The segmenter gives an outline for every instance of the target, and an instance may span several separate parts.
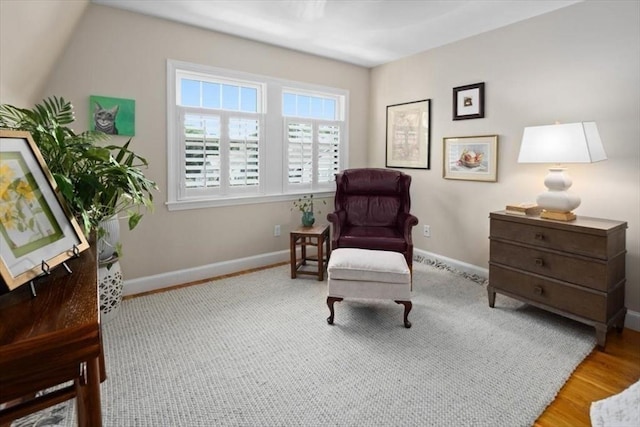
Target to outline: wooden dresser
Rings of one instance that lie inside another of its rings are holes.
[[[595,327],[598,346],[605,347],[607,330],[612,326],[622,329],[626,312],[624,304],[625,286],[626,222],[579,216],[576,220],[569,222],[542,219],[538,217],[510,215],[502,211],[490,213],[490,251],[488,297],[490,307],[494,307],[496,292],[509,296],[538,307],[590,325]]]

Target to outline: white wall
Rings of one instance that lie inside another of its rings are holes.
[[[405,170],[413,176],[412,209],[421,222],[413,234],[416,248],[486,268],[489,256],[489,212],[501,209],[510,202],[534,201],[537,194],[545,190],[543,182],[547,166],[518,164],[517,159],[523,130],[526,126],[594,120],[598,125],[608,157],[607,161],[594,164],[569,165],[569,171],[574,180],[573,191],[582,197],[582,205],[575,211],[578,215],[627,220],[627,279],[626,306],[636,312],[640,311],[640,4],[635,1],[588,1],[373,69],[371,83],[370,166],[385,166],[385,114],[387,105],[430,98],[432,102],[431,170]],[[442,178],[443,137],[482,135],[499,134],[498,183],[446,180]],[[452,88],[478,82],[486,82],[486,115],[484,119],[452,121]],[[423,224],[431,225],[431,238],[421,237]]]
[[[10,1],[2,0],[0,4],[0,104],[10,104],[22,107],[29,107],[42,100],[39,97],[51,70],[61,54],[89,4],[88,0],[46,0]]]
[[[350,161],[353,166],[366,166],[367,136],[366,114],[369,96],[369,69],[183,25],[126,11],[91,4],[54,70],[43,96],[61,95],[73,102],[76,109],[76,131],[87,129],[89,120],[88,96],[95,95],[134,99],[136,103],[136,133],[131,148],[149,160],[148,176],[158,182],[161,190],[155,199],[155,213],[145,216],[135,230],[128,232],[123,221],[122,239],[124,255],[122,260],[123,276],[128,280],[273,252],[287,250],[289,229],[299,224],[299,215],[291,210],[290,202],[169,212],[166,207],[167,144],[166,135],[166,58],[346,89],[350,94]],[[276,224],[282,225],[280,237],[273,237],[273,229]]]
[[[286,250],[288,229],[299,220],[288,203],[170,212],[165,208],[166,186],[165,60],[171,58],[349,89],[351,96],[350,158],[352,167],[384,166],[386,105],[428,98],[432,99],[432,170],[406,170],[413,175],[413,209],[422,222],[414,232],[415,247],[486,269],[488,257],[488,214],[510,202],[533,200],[544,188],[542,182],[546,171],[543,166],[516,164],[519,145],[524,126],[587,120],[597,121],[609,159],[593,165],[572,165],[573,190],[583,197],[577,214],[628,220],[627,247],[627,307],[640,312],[640,9],[638,1],[588,1],[373,69],[367,69],[93,4],[88,8],[41,96],[61,95],[75,102],[79,131],[88,123],[88,96],[93,94],[136,99],[137,105],[137,133],[132,147],[150,160],[149,176],[159,182],[155,213],[145,217],[135,232],[122,232],[125,251],[123,270],[128,280],[263,254]],[[443,180],[442,175],[442,137],[498,133],[500,137],[498,183],[486,183]],[[486,119],[451,121],[451,88],[483,81],[487,84]],[[422,224],[432,225],[432,238],[423,238],[420,232]],[[283,224],[281,238],[272,237],[273,224]],[[34,99],[27,87],[17,99]],[[3,67],[2,96],[6,93]],[[8,20],[3,12],[2,25]]]

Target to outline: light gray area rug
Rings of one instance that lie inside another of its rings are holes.
[[[116,319],[103,326],[108,379],[101,387],[104,426],[478,426],[529,426],[537,419],[584,357],[595,347],[593,328],[498,296],[494,310],[488,307],[485,287],[445,269],[414,263],[412,329],[403,328],[403,307],[390,301],[345,300],[336,304],[335,325],[327,325],[326,283],[309,278],[290,279],[288,265],[125,301]],[[74,403],[69,403],[63,425],[76,426]]]

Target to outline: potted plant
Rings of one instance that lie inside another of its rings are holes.
[[[68,126],[75,120],[72,104],[62,98],[54,97],[43,100],[32,109],[19,108],[6,104],[0,105],[0,127],[23,130],[30,132],[72,213],[78,220],[87,236],[96,235],[100,267],[98,271],[100,296],[100,310],[105,321],[111,320],[117,312],[122,298],[122,276],[118,260],[120,253],[118,216],[124,214],[128,219],[128,226],[130,230],[135,228],[143,216],[143,211],[153,209],[153,190],[157,190],[157,183],[145,177],[141,168],[148,165],[147,160],[130,150],[131,138],[123,145],[107,144],[109,136],[99,131],[87,131],[77,134]]]
[[[302,225],[305,227],[310,227],[314,224],[315,220],[314,213],[314,203],[313,194],[309,195],[305,195],[298,199],[293,202],[293,208],[298,209],[302,214]],[[322,203],[326,205],[326,201],[323,200]]]
[[[77,134],[68,126],[75,120],[72,104],[63,98],[53,97],[44,100],[31,109],[20,108],[6,104],[0,106],[0,127],[29,131],[37,145],[71,211],[77,218],[87,236],[96,231],[98,240],[108,237],[103,223],[124,213],[128,219],[129,229],[134,229],[141,219],[144,210],[153,208],[153,190],[157,189],[156,183],[145,176],[140,168],[148,165],[147,160],[130,150],[130,139],[123,145],[104,144],[110,136],[98,131],[87,131]]]

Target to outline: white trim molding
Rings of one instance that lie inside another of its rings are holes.
[[[626,315],[625,318],[625,327],[640,332],[640,312],[632,311],[633,310],[628,310]]]
[[[489,274],[488,269],[477,266],[454,259],[445,256],[414,248],[414,260],[418,259],[419,263],[421,259],[433,261],[435,263],[443,263],[455,270],[487,279]]]
[[[289,250],[275,252],[249,257],[216,263],[180,270],[124,281],[123,290],[123,296],[134,295],[169,288],[180,285],[244,271],[276,264],[289,260]]]

